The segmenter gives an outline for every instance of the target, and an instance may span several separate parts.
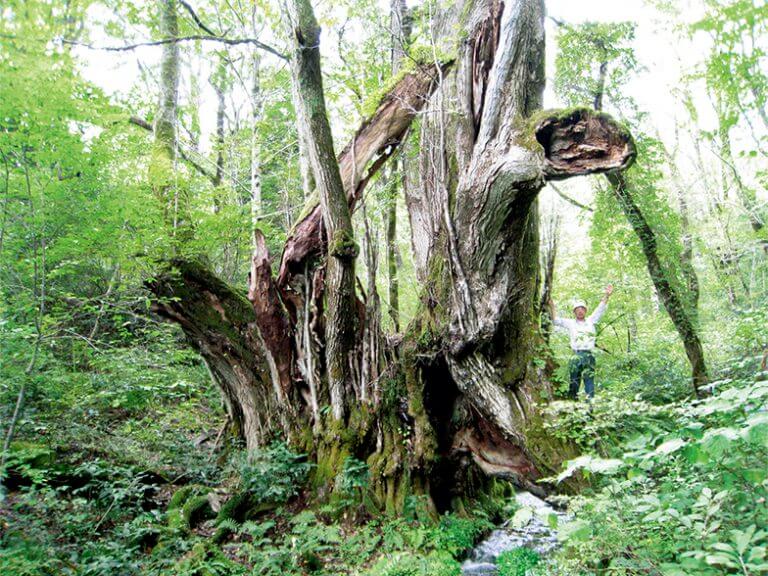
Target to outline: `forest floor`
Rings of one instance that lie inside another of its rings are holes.
[[[217,397],[206,385],[205,370],[184,354],[156,373],[133,369],[146,377],[93,393],[93,378],[80,381],[80,402],[33,393],[20,432],[12,447],[0,513],[0,573],[17,576],[58,574],[207,576],[228,574],[293,575],[447,576],[460,574],[460,564],[478,541],[504,520],[526,521],[509,488],[465,511],[433,518],[418,497],[410,500],[400,518],[377,516],[366,505],[364,467],[349,466],[348,495],[320,505],[307,505],[304,488],[310,465],[282,444],[274,444],[248,463],[239,448],[215,445],[225,417]],[[605,386],[591,408],[584,402],[555,401],[548,409],[551,432],[578,442],[586,455],[570,464],[558,478],[581,474],[587,487],[580,495],[558,498],[571,516],[556,527],[562,541],[558,552],[546,561],[527,550],[512,550],[499,559],[499,574],[658,574],[662,575],[765,574],[768,515],[768,383],[753,361],[731,363],[711,398],[697,402],[688,397],[655,405],[622,387]],[[107,370],[114,383],[121,373]]]

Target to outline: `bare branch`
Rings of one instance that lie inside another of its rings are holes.
[[[594,209],[589,206],[583,204],[579,202],[573,198],[567,195],[563,192],[551,182],[548,182],[548,185],[562,198],[571,204],[585,211],[594,212]]]
[[[199,28],[212,36],[219,36],[204,24],[200,19],[190,4],[184,0],[179,0],[179,2],[186,10],[190,15]]]
[[[276,49],[254,38],[230,38],[206,35],[191,35],[182,37],[168,38],[152,41],[142,42],[120,46],[95,46],[91,44],[62,38],[60,40],[63,44],[84,47],[89,49],[116,52],[128,51],[143,47],[159,46],[171,43],[176,43],[192,41],[207,41],[218,42],[229,45],[251,44],[283,60],[288,60],[287,56],[283,54]]]

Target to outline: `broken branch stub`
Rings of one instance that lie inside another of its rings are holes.
[[[561,112],[553,112],[537,123],[535,130],[536,139],[544,150],[545,160],[543,170],[547,180],[560,180],[574,176],[623,170],[629,167],[635,159],[636,151],[634,141],[629,131],[609,115],[584,108]]]

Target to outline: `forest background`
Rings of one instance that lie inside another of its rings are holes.
[[[0,6],[0,427],[2,433],[0,567],[8,574],[455,574],[465,553],[494,523],[515,513],[506,481],[435,508],[416,491],[393,502],[378,499],[373,462],[350,454],[331,473],[332,496],[322,493],[313,454],[275,434],[249,454],[205,363],[181,328],[158,314],[152,287],[170,256],[203,260],[219,279],[245,292],[261,236],[277,274],[283,246],[310,201],[290,69],[282,6],[271,2],[10,1]],[[575,297],[596,305],[607,282],[616,289],[598,336],[598,391],[594,405],[566,402],[568,342],[550,330],[544,313],[533,364],[549,372],[553,396],[541,404],[546,432],[579,450],[548,479],[574,516],[559,529],[563,547],[536,569],[543,574],[766,574],[768,417],[765,356],[768,349],[766,190],[768,183],[768,6],[760,0],[547,3],[545,108],[593,107],[608,112],[632,133],[638,155],[627,177],[646,228],[638,228],[609,178],[599,175],[548,183],[539,194],[540,246],[536,315],[551,294],[564,314]],[[401,2],[351,1],[317,3],[325,99],[336,150],[342,149],[391,88],[400,60],[442,59],[431,23],[444,2],[408,3],[410,34],[393,25]],[[383,343],[399,342],[420,315],[426,287],[413,256],[410,220],[402,185],[404,165],[419,152],[418,129],[411,128],[405,144],[370,181],[351,221],[359,248],[356,288],[368,306],[376,292]],[[175,14],[179,66],[176,103],[168,107],[166,76],[168,9]],[[175,136],[166,159],[157,153],[165,118]],[[670,310],[666,288],[675,294],[685,319]],[[705,358],[698,367],[692,332]],[[658,265],[649,260],[648,245],[654,244]]]

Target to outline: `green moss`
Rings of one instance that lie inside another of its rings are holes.
[[[308,217],[312,212],[320,203],[320,198],[319,193],[316,188],[311,194],[305,201],[304,207],[298,216],[295,221],[297,225],[298,224]]]
[[[351,232],[345,229],[341,229],[335,231],[329,246],[329,254],[337,258],[345,260],[354,260],[359,253],[359,248]]]
[[[232,495],[221,507],[216,517],[216,525],[225,520],[233,520],[237,522],[244,522],[247,510],[250,505],[251,499],[250,495],[246,490]]]
[[[168,510],[174,510],[182,507],[193,494],[200,492],[200,487],[193,485],[187,485],[177,490],[173,495],[168,505]]]
[[[182,525],[189,528],[193,528],[203,521],[214,518],[215,514],[210,505],[207,495],[192,497],[186,502],[182,508]]]
[[[456,54],[444,51],[430,45],[416,44],[409,49],[408,55],[403,58],[399,64],[400,68],[397,73],[388,78],[379,88],[367,96],[362,106],[362,113],[365,118],[371,118],[388,94],[407,76],[415,71],[418,66],[434,65],[436,62],[442,65],[452,62],[456,59]]]
[[[167,523],[169,527],[173,530],[185,530],[189,527],[185,523],[182,513],[182,510],[177,508],[169,511],[167,515]]]

